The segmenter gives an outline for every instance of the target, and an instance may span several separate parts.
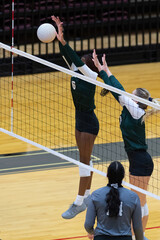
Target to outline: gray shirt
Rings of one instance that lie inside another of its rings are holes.
[[[120,203],[119,215],[116,217],[109,217],[106,212],[106,195],[110,190],[110,186],[105,186],[93,192],[91,196],[91,200],[90,200],[86,215],[85,225],[84,225],[87,232],[96,236],[98,235],[119,236],[132,236],[131,229],[131,220],[133,224],[134,233],[135,231],[136,240],[143,240],[143,232],[141,218],[141,210],[140,201],[138,195],[132,191],[127,189],[123,187],[118,188],[121,204]],[[95,229],[94,228],[95,220],[97,217],[97,225]]]

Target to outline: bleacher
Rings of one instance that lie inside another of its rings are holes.
[[[56,41],[47,46],[39,41],[36,34],[38,26],[43,23],[47,22],[52,23],[50,16],[53,14],[60,17],[64,23],[65,33],[66,40],[71,42],[75,50],[81,55],[87,52],[91,52],[93,48],[96,48],[99,54],[105,52],[108,57],[109,65],[115,65],[135,63],[160,61],[160,36],[159,32],[160,20],[160,1],[156,0],[76,0],[45,0],[33,0],[29,1],[23,0],[17,0],[14,5],[14,46],[25,51],[61,65],[65,65],[56,48]],[[0,6],[0,41],[11,46],[12,40],[12,5],[3,0]],[[5,54],[1,52],[0,59],[1,66],[3,65],[7,66],[8,63]],[[34,66],[33,71],[42,71]]]

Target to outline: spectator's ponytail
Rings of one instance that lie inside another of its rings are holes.
[[[122,164],[120,162],[116,161],[114,162],[112,162],[108,168],[108,171],[107,176],[109,181],[108,186],[112,187],[111,188],[109,192],[106,196],[106,204],[107,202],[106,210],[106,214],[110,216],[108,217],[114,217],[118,216],[120,208],[120,205],[121,201],[120,201],[118,188],[123,186],[121,185],[122,181],[123,177],[124,179],[124,168]]]

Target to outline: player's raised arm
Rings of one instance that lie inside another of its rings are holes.
[[[56,16],[52,15],[51,18],[56,24],[58,29],[57,38],[61,43],[63,46],[66,45],[66,41],[65,41],[63,32],[64,30],[63,26],[63,22],[61,21],[59,17],[54,17]]]

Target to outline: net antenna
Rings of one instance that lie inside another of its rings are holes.
[[[11,57],[12,55],[11,59],[12,57],[12,64],[11,79],[12,83],[11,88],[11,132],[13,132],[13,81],[14,77],[13,79],[14,72],[14,68],[13,70],[14,64],[14,54],[12,51],[11,55],[12,53]],[[14,46],[14,0],[12,0],[12,49]]]
[[[122,141],[120,134],[115,135],[113,139],[118,138],[119,142],[116,139],[115,143],[106,142],[107,136],[102,136],[105,130],[107,122],[104,123],[104,127],[101,132],[97,143],[98,149],[95,155],[99,156],[97,162],[95,161],[94,167],[91,167],[80,162],[72,157],[68,156],[59,152],[59,148],[67,148],[70,144],[71,148],[75,148],[75,144],[72,133],[74,126],[74,121],[71,116],[74,116],[74,108],[70,101],[68,92],[70,86],[66,80],[73,76],[81,79],[87,82],[97,85],[100,89],[105,88],[113,92],[121,94],[155,108],[155,109],[160,110],[160,106],[154,103],[100,82],[67,69],[30,54],[4,44],[0,42],[0,48],[17,55],[21,64],[23,57],[25,66],[23,74],[22,73],[16,76],[15,85],[16,93],[14,94],[16,99],[15,104],[15,111],[17,115],[14,114],[14,118],[12,121],[15,125],[10,128],[6,123],[8,121],[2,121],[0,131],[4,133],[28,143],[52,154],[60,158],[82,167],[84,167],[105,177],[106,175],[108,164],[112,161],[111,156],[103,156],[104,152],[111,154],[114,161],[116,156],[120,157],[121,148],[117,148]],[[148,192],[144,190],[128,183],[127,181],[123,181],[123,184],[128,187],[141,192],[159,200],[160,200],[160,178],[157,169]],[[25,70],[29,60],[31,66],[33,62],[50,69],[50,73],[32,74],[25,76]],[[111,100],[108,99],[108,105],[106,108],[110,107],[110,111],[115,106],[113,116],[115,120],[115,111],[117,111],[116,118],[117,120],[121,109],[115,105],[115,101],[112,96],[110,96]],[[123,154],[123,158],[117,160],[121,160],[127,169],[126,176],[128,171],[128,163]],[[160,133],[155,132],[155,124],[153,124],[153,134],[157,140],[160,136]],[[63,123],[64,113],[67,119],[62,128],[59,127],[60,119]],[[104,100],[99,100],[99,94],[97,94],[98,105],[100,104],[104,105]],[[159,165],[159,155],[155,157],[157,168]],[[158,116],[156,120],[158,130],[160,129]],[[6,119],[7,117],[6,111],[3,117],[3,110],[2,113],[2,118]],[[53,106],[49,107],[52,102],[55,106],[55,110],[52,110]],[[104,113],[103,120],[106,113],[98,112],[99,116]],[[59,136],[60,131],[64,133],[63,137]],[[6,85],[4,84],[4,89],[2,85],[1,91],[5,90]],[[103,158],[107,158],[108,162],[103,162]],[[1,81],[7,82],[5,76]],[[63,110],[60,112],[60,106],[63,106]],[[56,139],[59,143],[57,146],[55,143]],[[156,149],[159,149],[160,145],[156,145]],[[58,100],[54,97],[59,94]],[[114,129],[116,128],[117,122],[114,122],[115,126]],[[52,87],[54,92],[50,92]],[[34,133],[31,133],[31,129],[33,129]],[[2,93],[2,99],[4,96],[3,91]],[[35,118],[35,113],[37,114],[37,118]],[[34,86],[34,90],[30,88]],[[65,97],[64,91],[67,93]],[[107,131],[105,135],[109,135]],[[61,79],[64,82],[61,84]],[[27,83],[30,86],[27,88]],[[72,107],[68,108],[69,104]],[[60,77],[56,80],[58,75]],[[0,106],[4,108],[3,104]],[[99,109],[97,105],[97,112]],[[21,128],[18,126],[22,124]],[[56,69],[59,72],[55,72]],[[8,106],[4,104],[6,108]],[[156,144],[160,144],[158,141]],[[101,172],[100,168],[103,168]],[[67,133],[66,128],[68,128]],[[54,140],[52,141],[52,136]]]

